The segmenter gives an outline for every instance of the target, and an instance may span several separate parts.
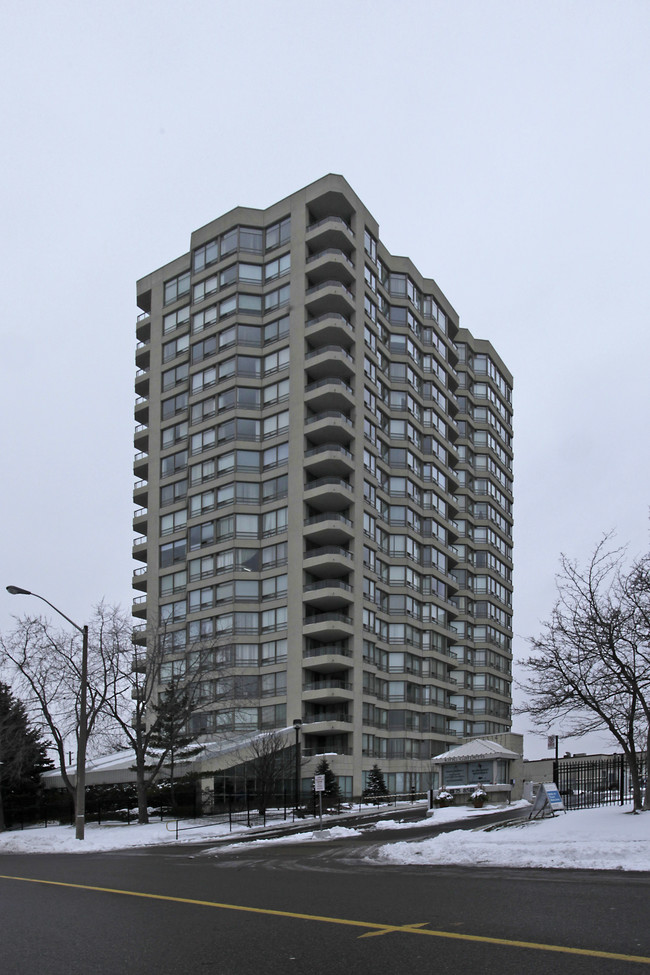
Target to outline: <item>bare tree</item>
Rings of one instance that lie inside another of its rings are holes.
[[[626,570],[623,550],[609,549],[610,537],[606,536],[599,544],[584,569],[563,555],[557,580],[558,600],[540,636],[531,640],[533,652],[522,664],[529,675],[522,685],[528,701],[518,710],[529,712],[546,730],[559,718],[566,722],[565,736],[580,737],[590,732],[606,729],[620,745],[627,759],[631,778],[635,811],[642,807],[641,753],[650,754],[650,560],[646,555]],[[643,808],[648,808],[648,790]]]
[[[106,704],[107,712],[129,748],[133,750],[139,824],[148,823],[147,799],[148,789],[164,774],[170,774],[173,782],[179,760],[183,761],[183,746],[179,744],[181,738],[195,741],[198,736],[189,730],[191,716],[198,704],[200,679],[210,666],[209,649],[175,652],[171,635],[164,627],[147,633],[146,645],[134,642],[131,619],[123,614],[114,634],[114,665],[111,675],[112,681]]]
[[[76,805],[76,788],[72,780],[67,758],[69,747],[74,741],[77,747],[82,726],[81,719],[82,658],[79,634],[58,630],[41,617],[18,617],[16,629],[6,637],[0,635],[0,654],[12,675],[12,683],[31,714],[39,713],[52,738],[64,784]],[[87,681],[87,700],[85,720],[86,739],[97,733],[106,717],[106,704],[113,678],[114,660],[113,630],[120,611],[101,603],[96,609],[89,626]]]
[[[130,619],[122,617],[120,628],[114,637],[115,647],[111,689],[107,701],[107,709],[122,738],[133,751],[139,823],[148,823],[147,796],[149,788],[163,776],[171,782],[172,791],[178,768],[200,752],[203,746],[196,746],[197,739],[210,733],[203,728],[201,718],[207,708],[214,709],[216,703],[235,712],[235,704],[241,709],[245,702],[234,699],[240,690],[232,670],[232,646],[223,643],[221,639],[205,641],[176,649],[173,634],[164,627],[150,629],[146,635],[146,645],[134,642]],[[229,724],[224,724],[217,736],[227,742],[236,736]]]
[[[280,785],[291,772],[295,758],[288,735],[288,730],[274,730],[266,732],[262,732],[251,738],[246,749],[247,757],[252,760],[255,776],[259,811],[263,814],[272,803],[279,790]]]

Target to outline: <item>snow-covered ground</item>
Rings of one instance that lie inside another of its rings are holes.
[[[441,824],[470,818],[476,822],[471,830],[460,829],[412,842],[405,840],[381,845],[375,857],[386,864],[418,864],[635,870],[650,871],[650,812],[633,816],[630,807],[615,806],[560,813],[551,819],[521,822],[516,825],[487,832],[481,829],[481,818],[495,808],[481,810],[452,808],[436,810],[432,818],[416,824],[385,820],[373,827],[360,829],[325,823],[327,831],[320,835],[317,820],[305,833],[273,839],[264,839],[264,829],[251,830],[239,825],[229,834],[228,825],[203,824],[196,828],[180,830],[177,839],[174,823],[154,823],[144,826],[119,824],[87,825],[85,841],[79,843],[74,836],[74,828],[57,826],[0,834],[0,853],[98,852],[173,843],[204,844],[232,837],[263,849],[266,844],[287,843],[362,835],[371,840],[376,828],[406,832],[410,827],[431,825],[432,831]],[[234,847],[221,845],[210,850],[209,854],[217,856]]]
[[[382,862],[397,864],[419,864],[593,869],[650,871],[650,811],[634,816],[631,807],[611,806],[556,814],[553,818],[521,822],[515,825],[488,831],[453,830],[423,841],[394,843],[382,846],[378,855]]]

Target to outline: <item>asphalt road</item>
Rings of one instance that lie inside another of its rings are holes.
[[[650,969],[650,933],[648,929],[650,875],[608,872],[520,870],[384,866],[372,860],[377,844],[371,834],[354,843],[321,841],[269,847],[171,847],[106,854],[0,855],[0,971],[5,975],[176,975],[206,973],[213,975],[278,975],[293,972],[308,975],[390,975],[421,972],[535,975],[544,972],[596,975]]]

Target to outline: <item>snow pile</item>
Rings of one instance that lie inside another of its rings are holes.
[[[382,846],[377,853],[377,860],[393,864],[419,864],[594,869],[650,871],[650,812],[632,816],[630,808],[615,806],[561,813],[550,819],[527,821],[489,832],[456,830],[419,842],[398,842]],[[441,821],[436,811],[434,819]]]

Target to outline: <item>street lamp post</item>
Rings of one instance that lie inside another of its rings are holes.
[[[13,595],[24,595],[33,596],[43,601],[82,635],[81,688],[79,707],[79,724],[77,740],[76,794],[75,834],[77,840],[84,840],[85,832],[85,790],[87,735],[87,678],[88,656],[88,625],[80,626],[73,621],[44,597],[16,586],[6,586],[7,591]]]
[[[297,815],[298,811],[300,798],[300,768],[301,764],[300,757],[300,732],[302,724],[302,719],[294,719],[293,724],[295,732],[295,810]]]

